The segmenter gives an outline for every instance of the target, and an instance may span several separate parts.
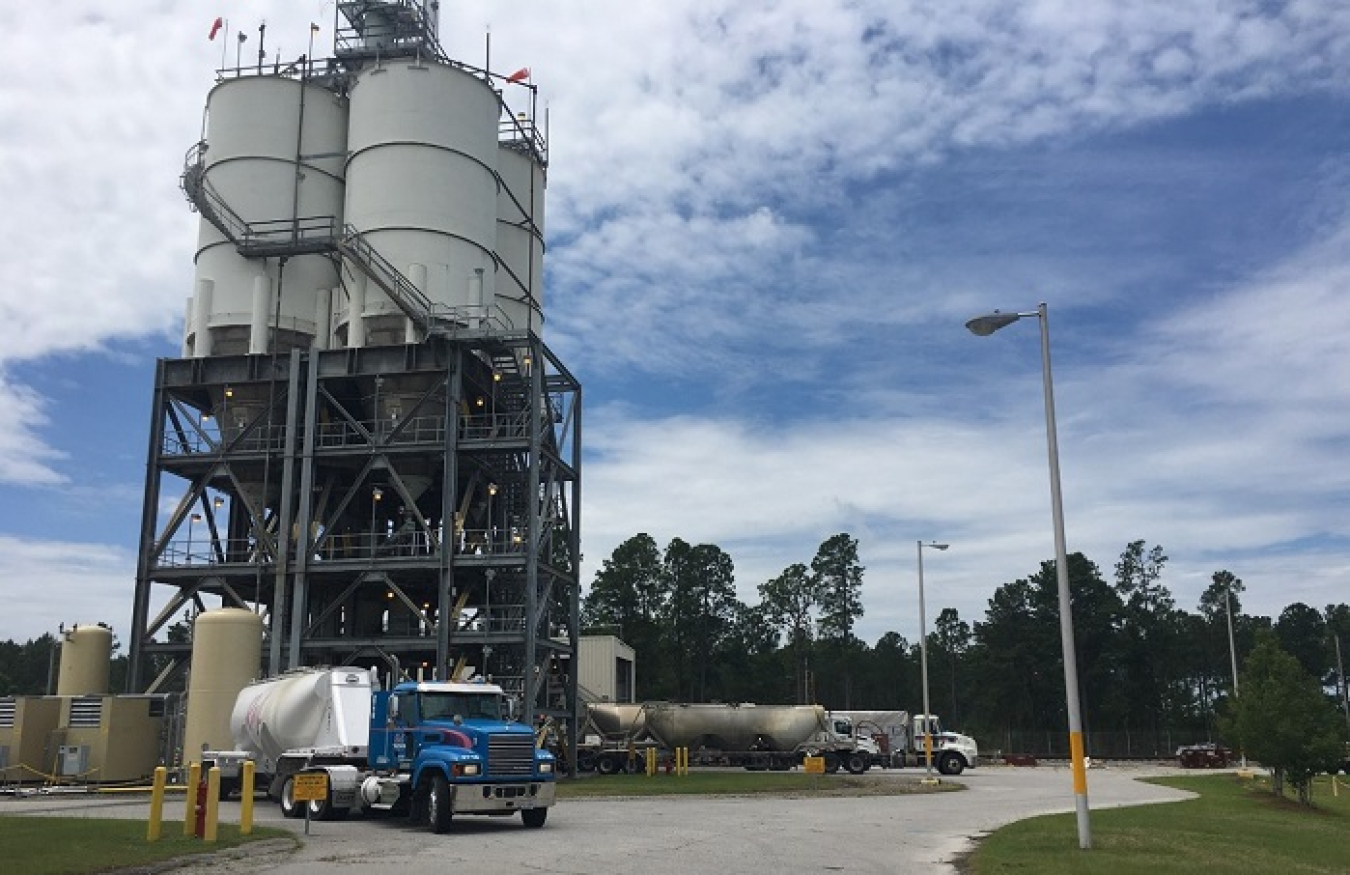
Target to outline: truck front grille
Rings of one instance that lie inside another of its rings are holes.
[[[487,772],[490,777],[529,775],[533,774],[534,750],[533,735],[521,734],[493,734],[489,736],[488,765]]]

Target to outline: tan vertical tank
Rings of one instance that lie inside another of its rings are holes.
[[[224,608],[200,614],[194,624],[187,713],[182,752],[182,762],[199,761],[202,749],[227,750],[233,747],[230,729],[230,716],[239,692],[260,674],[262,647],[263,622],[260,616],[244,609]]]
[[[56,693],[59,696],[103,695],[109,692],[112,631],[108,627],[100,625],[76,625],[63,632],[60,662]]]

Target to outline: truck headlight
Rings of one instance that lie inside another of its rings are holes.
[[[480,765],[476,763],[463,763],[456,765],[455,770],[458,774],[468,777],[480,775]]]
[[[545,761],[546,762],[539,762],[538,769],[541,774],[550,774],[554,771],[554,766],[553,762]]]

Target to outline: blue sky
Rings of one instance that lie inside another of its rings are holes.
[[[1272,616],[1296,600],[1318,607],[1350,599],[1350,403],[1350,61],[1350,10],[1326,2],[848,2],[499,4],[445,0],[441,40],[451,55],[481,65],[489,27],[494,70],[530,67],[550,116],[545,338],[583,382],[586,402],[583,537],[586,579],[631,534],[720,544],[734,558],[741,597],[842,530],[860,539],[866,614],[857,631],[870,642],[889,629],[917,638],[915,541],[938,539],[954,546],[924,561],[930,615],[949,605],[974,622],[995,590],[1053,556],[1036,326],[1031,320],[979,339],[961,327],[974,314],[1049,305],[1069,547],[1110,568],[1131,539],[1162,545],[1170,557],[1164,581],[1190,610],[1214,571],[1227,568],[1246,582],[1245,609]],[[176,184],[223,50],[266,18],[269,57],[304,53],[313,19],[331,40],[332,2],[64,2],[37,18],[0,8],[8,49],[0,61],[0,242],[6,274],[0,305],[0,574],[11,597],[0,617],[0,640],[33,638],[63,622],[103,622],[128,630],[155,357],[176,355],[197,225]],[[223,38],[205,39],[216,14],[231,21]]]

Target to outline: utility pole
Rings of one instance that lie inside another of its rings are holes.
[[[1347,684],[1343,665],[1339,634],[1333,632],[1333,640],[1335,647],[1340,696],[1348,727],[1350,727],[1350,684]]]

